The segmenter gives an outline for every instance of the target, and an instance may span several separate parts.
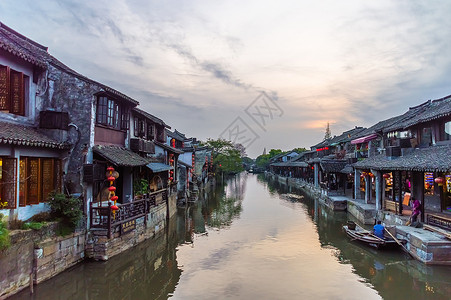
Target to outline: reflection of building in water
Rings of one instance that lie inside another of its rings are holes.
[[[176,257],[177,236],[176,231],[177,227],[176,218],[172,217],[169,222],[167,231],[162,232],[153,239],[144,242],[129,250],[118,255],[113,259],[103,263],[96,262],[80,264],[73,269],[40,284],[33,295],[33,299],[143,299],[167,299],[169,294],[174,292],[182,271],[178,267]],[[29,297],[29,290],[24,290],[10,299],[21,299]]]
[[[339,250],[336,254],[339,261],[352,265],[355,273],[363,278],[374,287],[384,299],[435,299],[433,298],[444,299],[451,291],[451,283],[447,282],[443,282],[443,278],[450,278],[451,274],[451,270],[443,268],[427,266],[417,261],[409,259],[403,252],[383,251],[379,251],[368,248],[355,242],[350,242],[341,229],[346,222],[348,217],[346,213],[340,212],[335,212],[320,204],[318,206],[316,223],[319,237],[322,247],[333,247]]]
[[[226,183],[225,189],[226,197],[229,198],[233,198],[237,199],[242,200],[244,199],[246,183],[248,177],[248,173],[246,172],[242,172],[228,179]]]
[[[420,262],[409,259],[402,251],[378,251],[350,241],[342,230],[342,226],[348,221],[348,214],[340,211],[332,211],[317,200],[304,196],[302,202],[311,219],[316,225],[321,247],[331,249],[334,256],[342,263],[352,265],[354,272],[375,289],[385,299],[448,299],[451,292],[451,282],[447,279],[451,278],[451,269],[447,267],[425,265]],[[281,194],[287,193],[288,189],[277,181],[267,181],[268,190]]]

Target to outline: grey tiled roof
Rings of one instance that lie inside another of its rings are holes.
[[[94,153],[96,153],[117,166],[123,166],[130,167],[143,166],[153,161],[150,159],[141,157],[136,153],[122,147],[116,146],[109,146],[95,145],[93,148]]]
[[[44,69],[47,69],[49,64],[80,79],[97,85],[103,89],[104,91],[112,94],[135,105],[139,105],[139,102],[124,94],[112,88],[88,78],[73,70],[48,53],[48,48],[37,43],[17,32],[0,22],[0,48],[7,51],[13,55]]]
[[[19,57],[30,63],[43,68],[47,68],[47,61],[49,57],[47,51],[47,47],[41,45],[35,42],[16,32],[2,23],[0,23],[0,48],[1,48],[15,56]]]
[[[0,144],[7,144],[38,147],[53,148],[63,149],[68,147],[68,144],[61,142],[55,140],[45,135],[33,127],[5,122],[0,122]]]
[[[171,130],[166,130],[166,132],[167,136],[171,137],[177,140],[182,142],[187,141],[189,141],[189,139],[183,134],[176,130],[174,130],[174,132],[169,131]]]
[[[358,169],[373,169],[386,171],[395,170],[418,171],[441,172],[446,172],[451,171],[451,146],[435,146],[433,147],[414,149],[412,152],[400,157],[389,159],[384,155],[380,155],[368,158],[353,164],[354,167]]]
[[[305,162],[300,162],[290,161],[286,161],[288,162],[283,162],[275,163],[271,164],[271,166],[280,167],[308,167],[308,164]]]
[[[170,126],[169,126],[161,119],[136,107],[134,107],[133,110],[134,112],[138,113],[152,121],[157,124],[164,126],[168,128],[170,128]]]
[[[155,145],[156,145],[173,153],[180,154],[184,153],[183,152],[182,150],[178,149],[163,143],[156,141],[154,141]]]
[[[366,130],[366,128],[356,126],[356,127],[350,130],[343,132],[341,135],[333,137],[330,141],[329,143],[330,145],[335,144],[341,143],[348,142],[354,139],[358,134],[364,130]]]
[[[417,107],[413,108],[409,109],[410,112],[414,108],[415,113],[410,115],[410,116],[401,122],[398,122],[389,127],[384,130],[384,132],[388,132],[401,129],[406,129],[411,126],[451,115],[451,95],[443,98],[431,101],[426,102]]]
[[[327,173],[338,173],[347,165],[347,161],[345,160],[334,160],[330,159],[324,160],[324,159],[320,161],[320,165],[323,171]]]

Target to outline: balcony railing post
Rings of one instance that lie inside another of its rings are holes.
[[[111,238],[111,205],[112,204],[108,203],[108,212],[107,217],[108,215],[107,222],[108,234],[108,238]]]
[[[93,211],[92,202],[90,202],[89,205],[89,214],[90,224],[90,228],[92,228],[93,224]]]

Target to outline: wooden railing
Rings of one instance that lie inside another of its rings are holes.
[[[95,229],[105,229],[107,237],[111,237],[112,233],[116,227],[126,223],[128,224],[132,221],[144,216],[149,213],[151,208],[167,202],[167,189],[164,189],[148,194],[145,198],[133,201],[129,203],[121,204],[117,205],[119,209],[114,214],[111,209],[111,205],[109,202],[108,206],[95,206],[90,202],[90,228]],[[146,223],[147,219],[145,217],[144,222]]]

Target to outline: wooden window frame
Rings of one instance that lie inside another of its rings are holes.
[[[8,157],[1,157],[2,161],[2,167],[0,171],[2,176],[2,181],[0,181],[0,209],[15,209],[17,206],[17,159]],[[4,168],[8,163],[12,163],[12,170]],[[3,182],[5,178],[6,177],[7,182]],[[13,174],[8,174],[11,170]]]
[[[101,96],[97,98],[97,109],[96,114],[97,112],[97,118],[96,120],[98,124],[108,125],[107,124],[107,109],[108,109],[107,105],[108,101],[107,97]]]
[[[147,123],[147,139],[149,140],[153,140],[155,137],[155,125],[151,123]]]
[[[40,203],[44,203],[48,201],[47,197],[52,192],[60,192],[62,184],[62,169],[61,160],[54,158],[23,157],[22,157],[19,164],[21,166],[18,172],[25,172],[20,175],[19,196],[19,206],[23,207],[29,205],[35,205]],[[32,169],[31,162],[37,162],[37,168],[35,176],[31,175]],[[45,174],[46,162],[51,164],[51,172],[46,176]],[[33,197],[29,194],[32,189],[32,184],[36,185],[37,192]],[[52,182],[51,187],[46,189],[45,185],[50,179]],[[30,181],[35,178],[37,180]],[[25,162],[22,165],[21,162]]]
[[[99,95],[97,99],[97,114],[96,123],[112,129],[119,130],[128,130],[129,126],[130,118],[128,114],[128,110],[126,106],[122,103],[112,98],[103,95],[101,96]]]
[[[7,66],[0,65],[0,110],[9,113],[24,116],[25,114],[25,105],[27,97],[26,92],[27,91],[26,86],[29,81],[29,77],[23,73],[12,69]]]

